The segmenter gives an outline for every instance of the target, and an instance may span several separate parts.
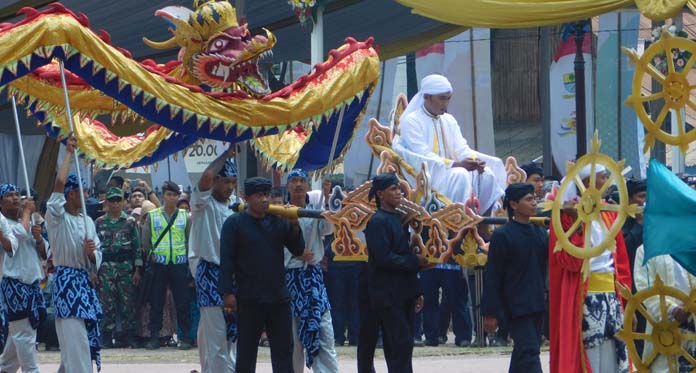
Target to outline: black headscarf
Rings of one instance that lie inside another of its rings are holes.
[[[531,177],[531,175],[536,174],[540,175],[543,179],[544,175],[543,170],[540,166],[539,164],[532,162],[533,163],[526,164],[521,166],[520,168],[526,172],[527,178]]]
[[[517,202],[528,194],[534,195],[535,190],[533,185],[526,183],[513,183],[508,186],[505,192],[504,206],[507,210],[509,218],[512,218],[513,212],[510,206],[510,202],[513,201]]]
[[[244,193],[247,197],[259,192],[270,192],[271,188],[272,188],[272,184],[270,180],[262,177],[253,177],[245,180],[244,183]]]
[[[647,184],[646,180],[634,180],[630,179],[626,181],[626,185],[629,197],[641,192],[647,191]]]
[[[388,188],[393,185],[399,185],[399,180],[395,173],[384,173],[376,176],[372,178],[372,185],[368,195],[368,200],[371,200],[376,197],[376,192],[384,190]],[[376,199],[377,206],[379,207],[380,203],[379,199]]]

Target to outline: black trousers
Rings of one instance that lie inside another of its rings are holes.
[[[189,269],[188,264],[169,264],[167,265],[151,263],[149,269],[153,274],[153,281],[150,296],[150,303],[151,307],[149,328],[153,339],[159,337],[160,330],[162,326],[163,316],[163,309],[166,297],[166,292],[168,287],[170,288],[174,298],[178,325],[181,329],[184,336],[189,336],[192,324],[191,319],[191,292],[189,288]]]
[[[255,373],[259,340],[262,332],[265,328],[270,345],[272,367],[273,373],[293,373],[292,359],[293,351],[293,341],[290,302],[265,304],[255,303],[238,302],[238,310],[237,314],[238,330],[236,373]]]
[[[423,320],[423,328],[426,340],[437,343],[441,328],[444,327],[444,334],[446,338],[449,321],[448,317],[446,325],[438,325],[441,318],[441,309],[446,309],[451,315],[456,344],[462,341],[471,341],[472,335],[472,322],[468,307],[468,284],[460,270],[452,270],[435,268],[420,273],[420,281],[424,295]],[[442,305],[439,300],[439,292],[442,288]]]
[[[514,342],[513,352],[512,352],[509,370],[510,373],[543,373],[540,358],[540,349],[544,317],[544,313],[536,313],[515,318],[510,318],[508,322],[509,330],[511,336]]]
[[[375,310],[378,319],[378,323],[382,326],[385,358],[389,373],[412,373],[412,356],[414,344],[415,304],[415,298],[401,301],[385,308],[379,308]]]
[[[342,346],[345,342],[347,329],[347,339],[351,345],[357,344],[359,329],[359,298],[358,293],[359,275],[360,267],[356,264],[329,262],[329,269],[324,278],[331,307],[332,324],[334,333],[334,338],[337,346]]]
[[[358,279],[358,296],[359,318],[359,330],[357,352],[357,357],[358,373],[374,373],[374,356],[379,334],[379,324],[375,314],[372,310],[370,303],[367,286],[367,263],[360,263],[359,266],[361,266]]]

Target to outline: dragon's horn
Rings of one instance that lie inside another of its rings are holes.
[[[190,17],[193,13],[193,11],[183,6],[168,6],[156,11],[155,15],[163,18],[169,24],[169,30],[174,36],[166,41],[158,42],[153,41],[144,37],[143,38],[144,43],[150,47],[156,49],[167,49],[177,47],[183,47],[182,42],[188,39],[193,38],[198,35],[188,22]]]
[[[169,39],[165,41],[159,42],[153,41],[147,38],[148,37],[143,37],[142,39],[145,44],[154,49],[168,49],[172,48],[177,47],[179,46],[176,37],[172,37]]]

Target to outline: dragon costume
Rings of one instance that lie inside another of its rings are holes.
[[[80,153],[87,159],[105,167],[132,167],[150,164],[182,150],[202,137],[233,143],[255,138],[269,137],[253,145],[269,165],[284,168],[322,169],[340,158],[351,142],[379,76],[378,57],[370,39],[362,43],[348,37],[343,46],[331,51],[327,60],[315,66],[311,72],[277,92],[271,92],[259,65],[259,60],[270,52],[277,39],[271,32],[252,36],[245,22],[239,23],[234,7],[226,1],[194,0],[194,10],[172,5],[154,13],[166,20],[173,35],[169,40],[159,42],[144,40],[151,47],[161,49],[179,47],[178,59],[159,64],[152,60],[135,61],[128,51],[111,45],[109,36],[105,31],[93,32],[85,15],[77,15],[58,3],[51,4],[43,12],[32,8],[21,9],[24,20],[0,25],[0,90],[7,87],[47,129],[49,135],[63,139],[69,132],[59,70],[58,59],[64,62],[70,101]],[[107,115],[115,123],[152,122],[144,133],[122,137],[115,136],[98,118]],[[334,139],[336,143],[333,159],[328,159]]]

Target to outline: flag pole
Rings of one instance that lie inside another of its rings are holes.
[[[20,158],[22,169],[26,190],[26,197],[29,198],[31,197],[31,187],[29,181],[24,151],[23,146],[21,139],[21,131],[19,122],[18,115],[16,100],[14,96],[12,96],[12,104],[15,124],[18,143],[19,148]]]

